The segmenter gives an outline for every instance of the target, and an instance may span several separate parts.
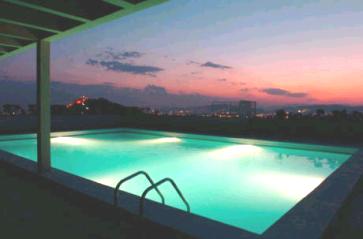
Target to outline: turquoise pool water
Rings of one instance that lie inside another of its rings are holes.
[[[220,137],[197,136],[193,135],[133,130],[119,130],[105,132],[95,131],[84,134],[67,133],[57,134],[52,139],[52,163],[53,167],[114,187],[119,180],[139,170],[146,170],[155,181],[168,177],[173,178],[190,204],[192,213],[209,218],[256,233],[261,234],[297,203],[315,188],[345,161],[350,157],[350,153],[338,153],[297,149],[274,146],[262,146],[242,143]],[[21,135],[15,140],[7,140],[13,136],[0,137],[0,149],[34,160],[36,159],[36,140],[29,135]],[[149,183],[142,177],[138,177],[123,185],[122,189],[139,196]],[[184,210],[184,205],[169,185],[164,185],[160,187],[166,199],[166,204]],[[159,202],[158,195],[153,191],[148,198]]]

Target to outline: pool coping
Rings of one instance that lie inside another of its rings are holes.
[[[174,137],[179,137],[183,138],[204,140],[222,142],[226,142],[242,144],[247,144],[264,146],[273,147],[279,147],[293,149],[298,149],[314,151],[337,153],[348,154],[352,154],[357,151],[357,147],[352,147],[340,146],[313,144],[300,143],[296,143],[277,141],[255,139],[220,136],[201,134],[184,133],[178,132],[167,131],[149,130],[145,129],[123,128],[113,128],[111,129],[81,130],[75,131],[71,131],[55,132],[51,133],[51,137],[71,136],[93,134],[101,134],[119,132],[139,133],[152,135]],[[6,141],[10,140],[29,139],[36,138],[36,134],[19,134],[20,135],[0,135],[0,141],[6,140]],[[27,135],[27,137],[23,136]]]
[[[203,239],[216,239],[220,238],[239,239],[257,239],[259,235],[214,220],[190,213],[146,199],[145,198],[144,218],[151,221],[180,231],[193,237]],[[63,171],[55,168],[45,173],[39,174],[37,168],[37,163],[28,159],[0,150],[0,161],[24,170],[30,173],[35,174],[44,179],[61,185],[71,190],[73,190],[113,206],[113,188]],[[138,216],[139,197],[120,190],[118,208],[129,212]]]
[[[363,175],[363,149],[359,149],[334,172],[328,177],[314,190],[299,202],[261,235],[255,234],[236,227],[232,226],[193,214],[189,214],[181,210],[159,204],[146,199],[145,208],[145,218],[159,224],[167,226],[183,232],[197,238],[206,239],[228,238],[231,239],[239,238],[252,239],[256,238],[277,239],[290,239],[321,238],[336,214],[347,198],[355,185]],[[41,177],[106,203],[112,204],[113,194],[112,188],[84,178],[53,168],[49,172],[42,174],[38,174],[36,162],[21,157],[4,151],[0,150],[0,160],[7,163],[23,169],[33,174],[37,174]],[[139,197],[133,195],[125,192],[121,191],[119,208],[126,210],[134,214],[138,214],[138,207]],[[172,136],[180,136],[186,134],[166,132]],[[120,129],[114,129],[112,130],[101,130],[98,132],[114,132]],[[246,142],[246,138],[241,140],[237,140],[237,143]],[[67,132],[55,133],[57,137]],[[96,132],[94,131],[77,131],[80,132]],[[165,135],[163,131],[157,135]],[[216,139],[222,139],[219,135]],[[278,147],[285,147],[279,144]]]
[[[355,153],[335,171],[329,176],[316,188],[313,191],[300,201],[275,223],[262,234],[262,238],[267,239],[307,239],[305,238],[316,239],[322,238],[328,227],[352,191],[354,187],[363,176],[363,149],[360,149]]]

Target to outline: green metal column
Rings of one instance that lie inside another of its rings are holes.
[[[37,43],[37,108],[38,120],[37,143],[37,155],[38,171],[42,173],[49,170],[51,166],[50,155],[50,128],[51,124],[50,99],[50,42],[43,40],[39,40]]]

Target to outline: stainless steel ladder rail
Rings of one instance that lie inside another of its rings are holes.
[[[149,174],[144,171],[139,171],[135,173],[130,175],[127,177],[120,180],[116,186],[114,190],[114,199],[113,201],[115,208],[118,204],[118,193],[119,189],[123,183],[139,175],[144,175],[148,180],[153,187],[154,183],[154,182],[149,175]],[[165,201],[164,197],[157,187],[155,187],[155,189],[159,195],[161,199],[163,205],[164,203],[165,205]]]
[[[166,182],[169,182],[174,188],[186,206],[188,214],[189,212],[190,214],[190,208],[189,204],[184,197],[182,193],[179,189],[176,184],[172,179],[168,178],[165,178],[155,183],[147,188],[143,193],[140,200],[139,209],[139,215],[142,216],[143,216],[144,208],[144,204],[145,198],[149,191],[153,190],[153,189],[157,190],[158,189],[157,187]]]

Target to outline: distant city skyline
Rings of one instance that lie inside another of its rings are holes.
[[[52,46],[52,80],[66,83],[77,84],[107,86],[114,89],[123,88],[143,89],[150,85],[158,87],[174,96],[196,94],[212,98],[253,100],[264,105],[293,104],[363,104],[363,72],[363,2],[356,0],[330,0],[326,1],[310,0],[269,0],[243,1],[229,0],[223,1],[209,0],[207,5],[205,0],[173,0],[163,4],[54,42]],[[35,79],[35,50],[31,50],[0,61],[0,80],[28,81]]]

